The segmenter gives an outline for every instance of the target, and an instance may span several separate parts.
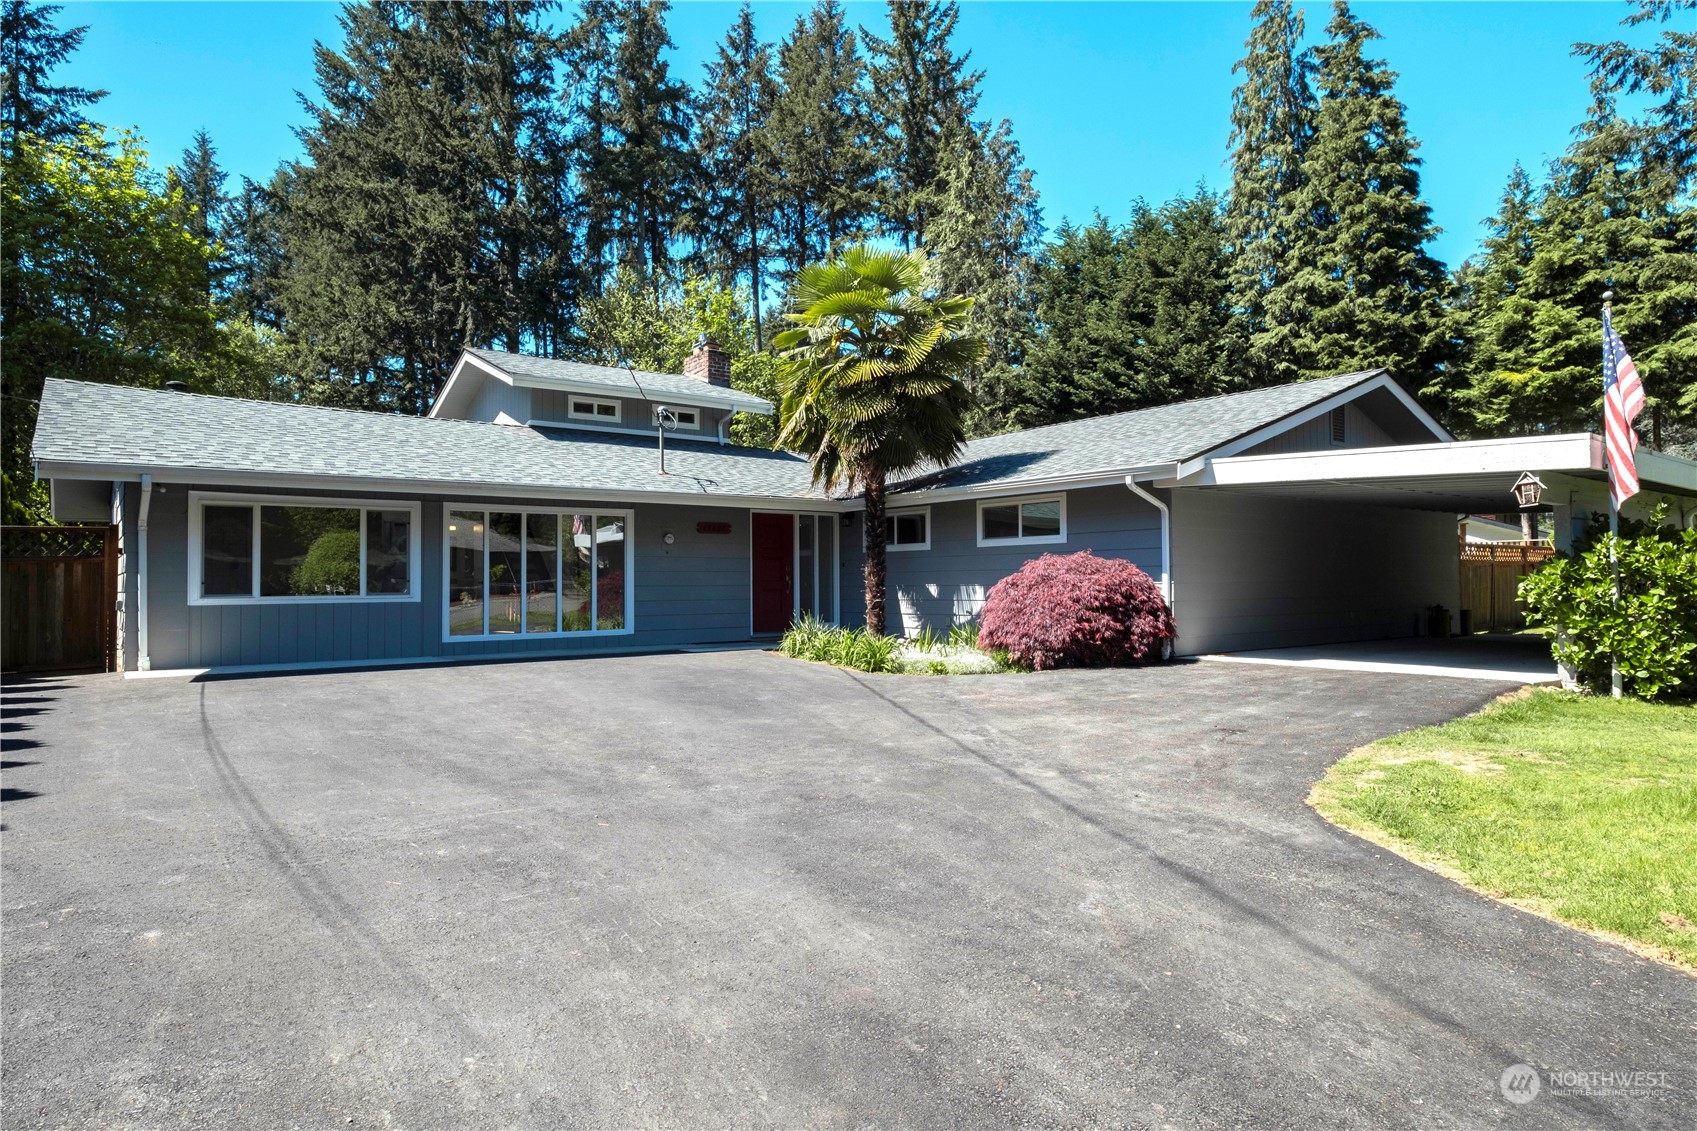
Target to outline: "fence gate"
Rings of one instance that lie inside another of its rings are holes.
[[[1524,624],[1524,611],[1516,596],[1519,579],[1555,555],[1550,544],[1540,542],[1499,542],[1495,543],[1464,543],[1460,549],[1461,608],[1470,610],[1473,631],[1490,631],[1521,628]]]
[[[9,672],[60,670],[110,671],[115,663],[117,564],[116,528],[109,526],[0,526],[0,614],[0,669]]]

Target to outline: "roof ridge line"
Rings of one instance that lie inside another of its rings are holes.
[[[1219,400],[1328,381],[1334,381],[1352,377],[1365,378],[1390,372],[1385,366],[1372,369],[1305,380],[1294,381],[1175,401],[1112,413],[1081,417],[975,438],[967,443],[1030,433],[1092,421],[1103,421],[1182,406],[1193,406]]]

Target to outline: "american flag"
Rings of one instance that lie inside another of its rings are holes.
[[[1609,309],[1605,307],[1603,314],[1605,440],[1612,502],[1617,510],[1625,501],[1640,491],[1634,455],[1638,439],[1632,425],[1645,403],[1643,387],[1635,366],[1613,326]]]

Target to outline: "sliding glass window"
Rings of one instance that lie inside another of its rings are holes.
[[[417,589],[416,505],[399,503],[368,505],[355,501],[298,499],[275,496],[238,496],[190,493],[190,604],[273,603],[306,600],[415,600]]]
[[[628,514],[566,511],[487,511],[456,507],[447,512],[447,635],[452,638],[527,635],[614,633],[627,631],[626,588],[631,553]]]

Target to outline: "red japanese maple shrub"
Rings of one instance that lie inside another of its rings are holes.
[[[1124,560],[1098,557],[1088,551],[1067,555],[1046,554],[1029,562],[991,588],[983,608],[979,646],[987,650],[1005,650],[1013,662],[1038,670],[1060,667],[1138,663],[1162,658],[1163,644],[1176,636],[1172,616],[1157,584],[1139,568]]]

